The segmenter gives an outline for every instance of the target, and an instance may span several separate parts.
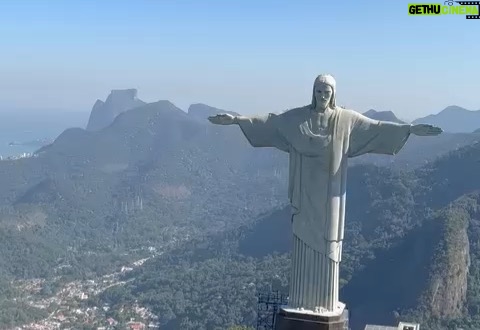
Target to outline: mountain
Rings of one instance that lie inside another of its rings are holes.
[[[99,130],[110,125],[117,116],[127,110],[135,108],[146,104],[144,102],[137,98],[137,89],[126,89],[124,90],[112,90],[105,102],[97,100],[94,105],[91,112],[86,129],[92,131]]]
[[[377,111],[373,109],[371,109],[363,113],[366,117],[377,120],[394,122],[399,123],[405,123],[405,122],[397,118],[395,114],[391,111]]]
[[[470,250],[472,238],[478,239],[478,229],[474,229],[478,212],[480,196],[476,193],[463,196],[446,207],[436,212],[432,218],[426,220],[390,248],[376,253],[375,259],[367,262],[363,269],[355,273],[352,279],[343,289],[342,293],[351,308],[351,313],[356,316],[352,326],[364,326],[367,322],[379,324],[395,324],[399,316],[402,321],[414,320],[421,323],[424,329],[443,329],[468,317],[468,309],[476,308],[477,303],[468,298],[478,290],[476,283],[469,283],[476,276],[469,276],[471,262],[478,259],[478,249]],[[367,303],[362,299],[366,294],[370,298]]]
[[[161,247],[193,237],[224,230],[236,226],[277,205],[284,199],[287,163],[287,155],[271,149],[261,150],[251,148],[238,127],[214,126],[206,120],[200,122],[166,100],[141,106],[118,115],[108,127],[98,131],[70,128],[58,136],[53,143],[38,150],[35,157],[14,161],[0,161],[0,186],[0,234],[15,240],[5,239],[4,244],[14,246],[32,238],[38,245],[25,260],[18,257],[19,249],[5,249],[0,256],[0,265],[4,276],[47,276],[71,254],[76,256],[71,263],[85,272],[102,272],[115,265],[116,261],[98,263],[100,259],[149,246]],[[21,231],[15,232],[16,226],[23,226]],[[25,261],[17,265],[14,259]]]
[[[8,283],[12,280],[29,281],[34,278],[51,279],[55,288],[66,282],[80,279],[101,277],[139,259],[150,258],[152,253],[170,255],[170,250],[181,248],[193,240],[208,240],[214,235],[233,230],[283,203],[286,199],[287,155],[269,148],[260,150],[250,146],[238,127],[221,127],[191,116],[167,101],[151,103],[120,113],[109,126],[97,131],[74,128],[67,129],[50,144],[38,150],[34,157],[11,161],[0,161],[0,252],[0,283]],[[5,308],[1,298],[0,310],[11,311],[5,314],[0,311],[0,324],[12,324],[10,315],[15,315],[15,310],[26,311],[23,304],[29,301],[5,301],[9,308]],[[36,306],[22,318],[15,318],[16,322],[29,322],[44,314]]]
[[[203,105],[186,113],[167,100],[137,106],[118,114],[108,126],[96,131],[73,128],[65,130],[51,144],[40,149],[34,157],[0,163],[0,283],[21,283],[12,289],[25,288],[24,281],[41,278],[53,288],[39,285],[43,292],[62,293],[80,280],[102,283],[113,272],[121,273],[117,284],[98,292],[85,301],[76,301],[74,310],[110,307],[101,317],[127,318],[124,308],[138,304],[154,312],[163,329],[206,329],[223,328],[237,324],[254,325],[257,315],[256,292],[275,289],[285,291],[288,287],[290,222],[287,198],[288,160],[286,154],[270,148],[251,148],[238,127],[211,125],[204,117],[223,111]],[[474,194],[480,187],[480,178],[477,174],[480,157],[480,145],[465,137],[470,146],[447,152],[440,159],[420,148],[409,159],[429,157],[431,161],[408,172],[387,166],[381,167],[365,164],[349,168],[345,255],[341,272],[343,292],[352,310],[352,322],[392,319],[392,313],[433,322],[467,322],[469,317],[480,324],[476,317],[476,281],[480,282],[480,276],[471,268],[466,291],[456,296],[450,284],[464,286],[461,251],[468,250],[472,266],[480,252],[476,250],[477,235],[465,240],[463,221],[457,228],[456,215],[468,220],[467,235],[474,235],[476,214],[465,200],[475,199]],[[375,316],[372,312],[386,297],[379,292],[367,301],[361,300],[374,277],[385,290],[389,287],[377,277],[386,273],[403,285],[385,292],[393,302],[385,305]],[[10,316],[30,302],[33,294],[15,295],[16,300],[5,298],[9,308],[4,308],[0,298],[0,311],[9,310],[8,314],[0,313],[0,324],[11,324]],[[23,322],[40,317],[39,303],[32,306],[35,310],[21,314]],[[431,296],[437,282],[443,298],[430,305],[425,303]],[[409,270],[425,266],[417,277],[400,269],[403,264]],[[135,270],[125,272],[119,270],[139,260],[144,260]],[[68,305],[52,305],[48,307],[68,313]],[[428,139],[409,142],[429,147]],[[446,259],[437,251],[453,251]],[[453,310],[452,314],[438,314],[440,309]],[[456,314],[461,308],[470,310],[469,314]],[[93,292],[87,283],[82,292]],[[441,273],[438,268],[456,270]]]
[[[417,119],[413,122],[414,124],[425,123],[434,125],[442,128],[445,132],[456,133],[469,133],[479,128],[480,124],[480,110],[472,111],[458,106],[449,106],[437,114]]]
[[[480,324],[480,315],[476,312],[480,302],[478,298],[480,274],[476,269],[480,259],[480,249],[478,243],[480,236],[480,177],[476,175],[480,161],[480,142],[444,156],[428,165],[409,173],[393,172],[387,168],[377,168],[369,166],[356,166],[349,169],[347,216],[344,250],[345,256],[341,271],[343,288],[341,295],[351,311],[351,327],[361,329],[368,323],[387,324],[396,324],[398,318],[405,321],[419,321],[425,329],[445,329],[455,327],[476,330]],[[248,228],[239,243],[239,252],[248,256],[260,259],[275,253],[287,253],[291,250],[289,218],[289,209],[285,208],[258,220],[257,224]]]
[[[480,177],[474,176],[480,159],[480,144],[460,150],[414,172],[405,173],[368,165],[356,166],[349,169],[347,217],[343,264],[341,268],[342,300],[349,304],[351,329],[363,329],[365,323],[394,324],[399,320],[421,322],[422,329],[433,330],[461,328],[477,330],[480,323],[479,307],[480,273],[476,269],[480,261],[478,212],[480,204]],[[162,317],[158,320],[165,329],[207,329],[235,324],[255,325],[256,293],[273,290],[288,291],[289,255],[291,248],[291,228],[289,207],[281,207],[232,231],[193,241],[164,258],[153,259],[146,263],[143,269],[128,274],[122,279],[129,283],[120,289],[102,295],[101,300],[116,309],[131,301],[138,301]],[[444,177],[446,172],[455,168],[459,170],[452,177]]]

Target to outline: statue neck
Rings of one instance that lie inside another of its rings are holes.
[[[318,107],[312,108],[312,113],[315,114],[323,114],[327,113],[331,111],[330,107],[326,106],[328,107],[322,108],[324,107]]]

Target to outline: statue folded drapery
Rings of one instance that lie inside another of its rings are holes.
[[[339,286],[339,264],[341,260],[345,215],[347,164],[348,157],[358,156],[366,153],[395,154],[403,147],[410,134],[410,126],[370,119],[354,111],[336,107],[329,116],[327,128],[319,134],[313,133],[310,126],[311,106],[289,110],[279,115],[271,114],[265,117],[245,118],[238,122],[244,134],[253,147],[275,147],[289,153],[289,199],[293,209],[292,224],[294,238],[289,306],[315,310],[322,308],[332,311],[337,307]]]

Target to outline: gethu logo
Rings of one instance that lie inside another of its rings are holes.
[[[408,4],[408,14],[411,15],[466,15],[466,19],[480,19],[480,1],[445,1],[443,5],[439,4],[435,4],[429,3],[425,4]],[[459,4],[454,6],[454,3]]]

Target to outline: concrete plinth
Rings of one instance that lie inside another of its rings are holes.
[[[348,310],[344,309],[340,315],[324,315],[312,313],[303,313],[290,310],[287,308],[280,308],[275,320],[275,330],[348,330]]]

